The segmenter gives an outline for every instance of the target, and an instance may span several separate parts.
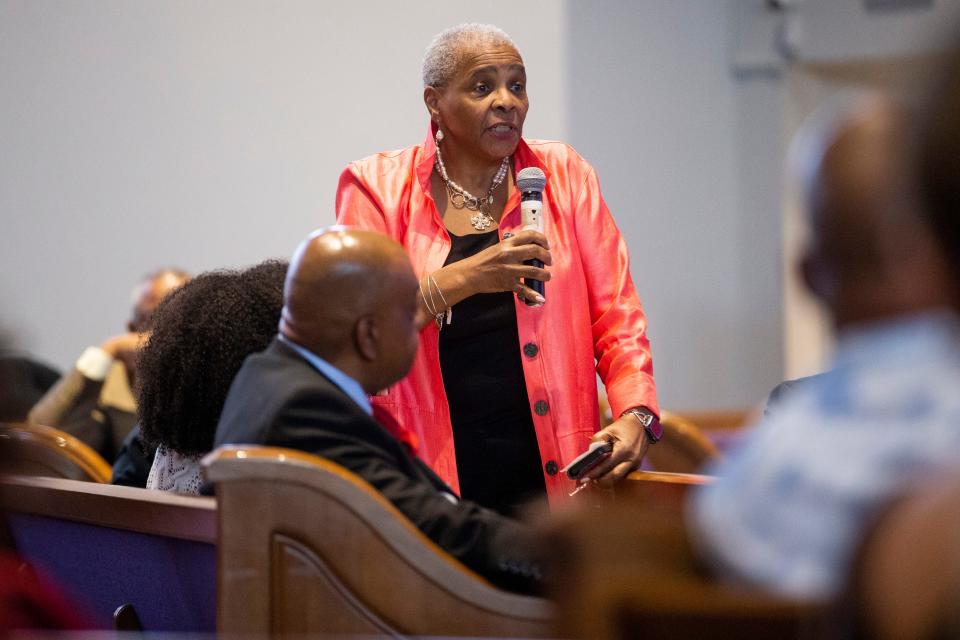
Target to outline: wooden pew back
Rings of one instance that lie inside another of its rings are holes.
[[[102,628],[110,629],[113,610],[124,604],[133,604],[146,631],[215,631],[216,553],[216,503],[211,499],[63,479],[7,476],[0,478],[0,511],[4,514],[15,549],[34,566],[52,578],[89,611]]]
[[[730,588],[713,580],[693,551],[684,522],[684,505],[689,490],[714,481],[710,476],[640,471],[632,473],[618,488],[613,500],[582,504],[559,515],[544,525],[551,595],[556,599],[558,615],[555,633],[563,637],[613,639],[630,638],[658,639],[689,638],[825,638],[844,637],[836,631],[832,608],[818,602],[803,602],[769,596],[752,590]]]
[[[216,483],[220,523],[218,630],[229,633],[297,634],[450,635],[537,637],[548,634],[552,610],[546,601],[499,591],[448,555],[427,538],[372,487],[356,475],[324,459],[297,451],[262,447],[230,447],[217,450],[204,460],[208,478]]]
[[[29,424],[12,424],[0,423],[0,457],[4,462],[3,472],[20,475],[50,477],[106,483],[111,479],[111,467],[98,453],[77,438],[55,428]]]
[[[677,473],[695,473],[720,457],[720,453],[716,447],[696,424],[673,412],[663,411],[661,415],[661,423],[663,434],[661,441],[647,450],[646,462],[653,470]]]

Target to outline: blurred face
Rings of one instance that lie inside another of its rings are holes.
[[[186,278],[171,272],[163,272],[157,277],[141,286],[136,297],[131,320],[128,323],[128,330],[135,332],[145,331],[157,306],[168,294],[186,282]]]
[[[444,132],[443,151],[452,155],[462,154],[497,163],[513,153],[520,139],[522,128],[529,105],[526,90],[526,76],[523,62],[518,52],[511,47],[502,45],[479,45],[477,49],[468,51],[456,74],[447,86],[440,88],[428,87],[425,91],[425,100],[432,117]]]

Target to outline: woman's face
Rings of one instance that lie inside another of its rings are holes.
[[[433,118],[444,132],[443,149],[455,155],[466,154],[497,163],[514,152],[522,134],[522,128],[529,105],[526,90],[526,77],[522,59],[513,47],[502,45],[482,45],[466,54],[456,74],[447,86],[438,89],[429,87],[425,90],[425,100]]]

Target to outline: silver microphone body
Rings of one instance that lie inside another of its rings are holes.
[[[517,176],[517,186],[521,194],[521,222],[523,230],[533,230],[545,234],[545,221],[543,211],[543,190],[546,184],[546,177],[542,170],[536,167],[528,167],[520,171]],[[525,277],[524,284],[538,293],[545,298],[545,281]],[[543,261],[535,259],[525,261],[525,264],[540,268],[544,267]],[[535,306],[542,304],[531,300],[523,299],[528,306]]]

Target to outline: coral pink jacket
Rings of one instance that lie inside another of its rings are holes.
[[[585,449],[600,425],[595,370],[605,385],[614,417],[638,405],[658,411],[645,317],[630,274],[627,247],[601,195],[598,179],[592,167],[566,144],[522,139],[514,155],[514,171],[533,165],[542,169],[548,178],[544,195],[545,229],[553,262],[544,305],[534,309],[515,299],[523,370],[550,502],[562,499],[574,484],[558,471]],[[406,248],[418,278],[442,267],[452,243],[431,196],[430,179],[436,151],[431,131],[422,145],[376,155],[351,163],[341,175],[336,200],[337,222],[388,234]],[[383,395],[372,398],[419,438],[419,455],[455,490],[459,492],[453,434],[439,361],[439,328],[432,322],[422,330],[420,344],[410,373]],[[499,225],[499,236],[521,230],[519,192],[512,192]]]

